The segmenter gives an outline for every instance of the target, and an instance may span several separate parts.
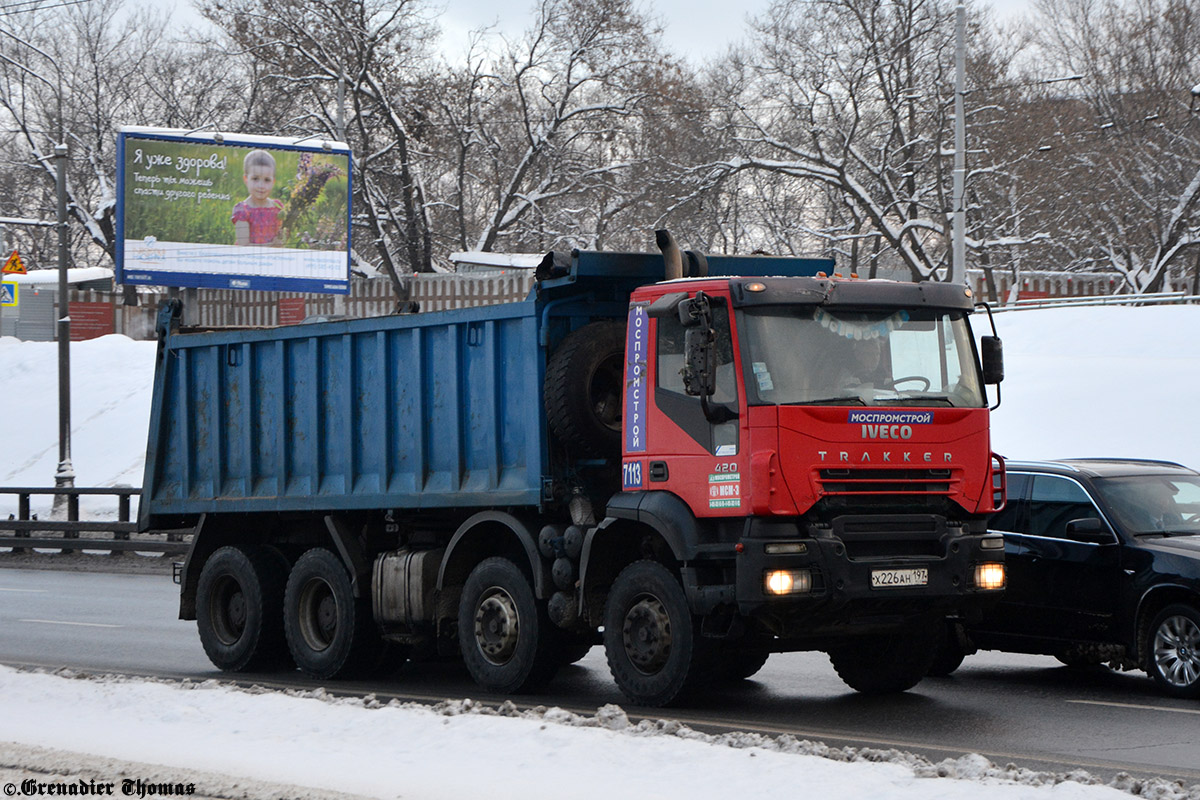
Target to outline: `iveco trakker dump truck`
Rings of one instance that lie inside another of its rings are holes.
[[[637,705],[670,704],[684,691],[750,676],[776,651],[823,650],[848,685],[866,692],[904,691],[924,677],[946,615],[968,615],[1003,585],[1003,540],[986,532],[985,519],[1003,503],[1003,465],[990,451],[986,383],[1000,378],[999,340],[985,336],[979,354],[967,320],[975,305],[966,286],[829,278],[830,260],[684,254],[660,231],[662,254],[585,252],[547,259],[527,300],[489,307],[237,331],[179,332],[177,304],[162,315],[141,516],[143,530],[191,527],[195,535],[181,571],[181,619],[196,619],[205,652],[221,670],[242,671],[292,664],[320,680],[369,670],[398,655],[416,658],[460,654],[477,684],[497,694],[531,691],[600,642],[620,690]]]

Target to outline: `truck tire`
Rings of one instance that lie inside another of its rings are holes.
[[[719,675],[722,680],[733,682],[747,680],[761,670],[771,655],[770,651],[762,647],[755,647],[751,646],[727,651],[721,654],[719,668]]]
[[[835,670],[844,683],[859,692],[866,694],[887,694],[905,691],[917,685],[928,673],[934,657],[933,630],[915,629],[909,632],[860,641],[840,646],[828,652]]]
[[[378,665],[383,642],[374,627],[370,603],[354,598],[350,576],[341,560],[328,549],[314,548],[303,554],[291,569],[284,598],[284,624],[288,647],[296,664],[306,675],[321,680],[360,674]]]
[[[479,686],[488,691],[502,694],[523,693],[538,689],[550,680],[562,664],[558,649],[559,638],[545,611],[537,601],[528,579],[514,563],[506,558],[491,557],[478,564],[467,578],[460,600],[458,614],[458,636],[463,659],[469,673]]]
[[[594,645],[590,642],[572,642],[568,641],[560,644],[558,653],[560,664],[566,666],[577,663],[585,657],[590,652]]]
[[[544,386],[545,408],[550,429],[562,443],[582,455],[598,457],[618,457],[621,449],[621,411],[624,382],[624,326],[621,322],[604,321],[591,323],[569,334],[556,349],[547,366]]]
[[[682,585],[667,568],[655,561],[643,560],[629,565],[618,575],[611,588],[605,608],[604,646],[611,674],[623,694],[637,705],[658,707],[672,703],[711,674],[710,649],[700,634],[697,621],[693,620]]]
[[[946,677],[952,674],[962,663],[965,658],[966,653],[959,641],[959,636],[953,623],[947,621],[941,628],[934,643],[934,656],[927,675],[938,677]]]
[[[1166,607],[1156,615],[1149,628],[1146,652],[1146,668],[1160,689],[1170,695],[1182,698],[1200,698],[1200,611],[1191,605],[1176,603]]]
[[[284,639],[282,605],[287,570],[286,563],[278,553],[264,548],[244,549],[227,545],[215,551],[205,562],[198,582],[196,615],[201,643],[211,662],[220,669],[232,672],[254,671],[282,665],[287,651]]]

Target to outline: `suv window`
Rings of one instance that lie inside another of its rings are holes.
[[[1025,498],[1030,480],[1030,476],[1023,474],[1009,472],[1007,476],[1007,502],[1004,508],[993,516],[988,525],[989,529],[1001,532],[1010,532],[1021,533],[1028,532],[1027,522],[1028,518],[1025,506]]]
[[[1119,524],[1128,532],[1135,535],[1163,533],[1174,534],[1200,534],[1200,477],[1193,476],[1141,475],[1124,477],[1102,478],[1095,481],[1097,490],[1104,499]]]
[[[1085,490],[1074,480],[1058,476],[1036,475],[1033,480],[1030,496],[1030,534],[1054,538],[1073,539],[1066,531],[1067,522],[1084,518],[1102,518],[1101,513]]]

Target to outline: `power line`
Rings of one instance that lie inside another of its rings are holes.
[[[92,2],[92,0],[61,0],[49,5],[42,5],[40,0],[24,0],[24,2],[13,3],[6,5],[0,5],[0,16],[7,16],[38,11],[43,11],[84,4]],[[22,6],[29,6],[23,9]]]

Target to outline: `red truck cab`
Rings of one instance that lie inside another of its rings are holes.
[[[1004,504],[1003,461],[990,451],[987,381],[996,382],[1001,374],[998,339],[985,342],[983,365],[967,319],[974,307],[970,289],[961,285],[794,277],[688,279],[643,286],[632,294],[627,324],[622,488],[628,505],[636,504],[641,518],[662,517],[681,502],[695,519],[691,535],[697,542],[682,573],[692,610],[717,616],[724,605],[769,649],[827,649],[843,678],[857,689],[891,690],[915,683],[928,665],[905,666],[930,647],[927,639],[945,614],[973,614],[980,601],[1004,586],[1002,541],[986,532],[986,518]],[[868,667],[865,661],[886,662],[883,640],[896,650],[892,666]]]

